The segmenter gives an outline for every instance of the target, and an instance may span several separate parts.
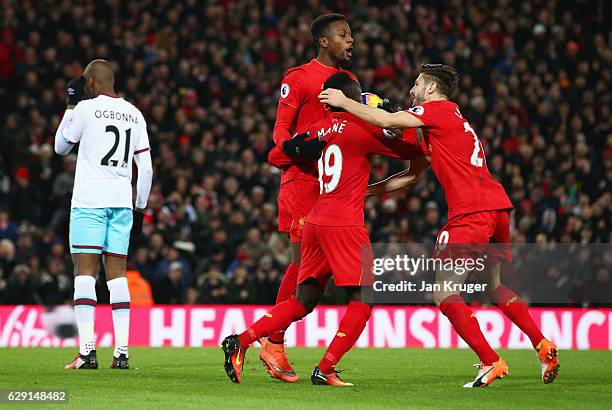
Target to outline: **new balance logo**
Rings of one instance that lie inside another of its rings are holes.
[[[338,332],[337,331],[336,336],[341,337],[345,337],[346,335],[346,334],[342,332]]]
[[[269,313],[266,313],[265,316],[271,318],[273,317],[273,315]]]

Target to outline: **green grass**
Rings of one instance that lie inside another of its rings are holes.
[[[269,378],[258,360],[258,349],[249,350],[241,385],[235,385],[228,380],[223,370],[221,350],[208,348],[164,349],[134,348],[130,349],[132,369],[125,371],[109,370],[112,350],[102,348],[97,354],[102,367],[96,371],[63,371],[62,366],[73,357],[74,349],[0,349],[0,389],[65,389],[70,392],[69,405],[50,406],[64,409],[71,407],[88,408],[213,408],[218,409],[241,408],[285,409],[356,408],[488,408],[604,408],[612,396],[612,352],[602,351],[580,352],[561,351],[561,370],[559,378],[551,385],[542,384],[535,355],[530,351],[501,351],[510,366],[510,375],[485,389],[463,389],[461,385],[475,377],[475,370],[470,365],[476,361],[472,352],[463,350],[380,349],[356,349],[348,353],[339,366],[345,370],[342,377],[356,385],[350,389],[311,385],[309,378],[311,370],[321,357],[323,349],[289,349],[288,353],[301,379],[297,384],[288,384]],[[14,408],[42,407],[22,405]]]

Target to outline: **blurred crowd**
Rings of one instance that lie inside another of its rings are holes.
[[[456,100],[485,146],[490,171],[502,182],[514,204],[511,239],[515,242],[609,243],[612,166],[612,53],[607,1],[505,0],[475,1],[292,1],[50,0],[33,2],[6,0],[0,10],[0,303],[61,303],[72,299],[72,267],[67,248],[67,231],[76,153],[61,158],[53,153],[53,136],[65,109],[65,84],[95,58],[107,58],[116,66],[116,91],[139,107],[147,120],[155,172],[143,233],[133,239],[128,264],[152,285],[155,303],[273,303],[280,280],[290,257],[287,236],[276,231],[277,199],[280,172],[265,162],[272,140],[280,80],[286,69],[309,61],[316,53],[308,29],[313,18],[329,10],[346,14],[356,40],[352,68],[365,90],[377,93],[404,107],[409,105],[408,93],[421,63],[442,62],[455,66],[462,77]],[[366,218],[373,242],[433,242],[446,217],[444,193],[430,172],[409,191],[366,201]],[[373,159],[372,180],[379,180],[404,167],[403,163],[378,157]],[[578,302],[589,302],[588,291]]]

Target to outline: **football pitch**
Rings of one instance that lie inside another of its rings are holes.
[[[215,348],[130,348],[130,371],[109,370],[112,349],[99,349],[100,370],[63,371],[63,365],[71,360],[76,349],[54,348],[0,349],[0,390],[15,389],[60,389],[69,391],[69,403],[56,405],[10,405],[15,408],[53,407],[58,408],[200,408],[223,409],[245,408],[304,409],[331,408],[351,409],[360,408],[540,408],[604,408],[612,396],[612,351],[560,351],[561,373],[552,385],[544,385],[539,378],[539,365],[532,351],[500,351],[510,366],[510,375],[485,389],[465,389],[460,386],[474,378],[477,370],[470,366],[476,362],[474,354],[466,350],[398,349],[356,349],[348,353],[339,365],[344,379],[356,385],[349,388],[311,385],[309,375],[323,353],[323,349],[288,349],[288,354],[301,379],[295,384],[288,384],[269,378],[258,360],[258,348],[248,351],[241,385],[232,384],[224,374],[222,350]]]

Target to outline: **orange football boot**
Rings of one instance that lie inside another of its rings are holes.
[[[479,368],[479,371],[475,380],[472,382],[466,384],[462,387],[469,388],[486,387],[492,383],[497,379],[500,379],[507,375],[509,371],[508,367],[506,363],[503,359],[500,358],[490,366],[485,366],[481,363],[473,366]]]
[[[268,374],[273,378],[285,381],[291,383],[297,382],[299,378],[292,368],[289,362],[284,348],[284,344],[278,344],[270,342],[267,337],[260,339],[261,348],[259,356]]]
[[[240,383],[241,375],[244,363],[245,355],[247,348],[241,346],[239,340],[238,335],[230,335],[223,340],[222,344],[222,348],[225,354],[225,358],[224,367],[227,374],[231,381],[235,383]]]
[[[541,365],[542,379],[545,384],[552,383],[556,378],[559,372],[559,366],[557,346],[547,339],[543,339],[536,348],[536,351]]]

